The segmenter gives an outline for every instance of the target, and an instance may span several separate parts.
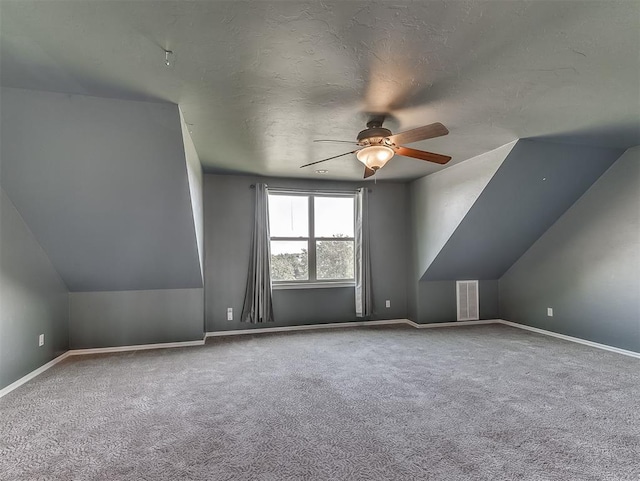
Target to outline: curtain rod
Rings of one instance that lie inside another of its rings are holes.
[[[345,190],[332,189],[334,190],[310,189],[299,189],[283,187],[270,187],[271,189],[279,191],[284,191],[306,193],[354,193],[358,191],[349,189]],[[250,189],[255,189],[255,184],[250,184]],[[367,188],[367,192],[372,192],[372,188]]]

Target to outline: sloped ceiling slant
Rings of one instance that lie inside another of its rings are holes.
[[[172,104],[131,101],[3,88],[1,118],[1,179],[3,187],[70,290],[82,291],[187,288],[202,286],[178,107]]]
[[[507,270],[622,154],[624,150],[588,147],[529,140],[522,140],[517,143],[435,259],[422,276],[420,280],[433,281],[465,279],[499,279]]]

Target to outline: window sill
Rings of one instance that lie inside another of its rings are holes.
[[[355,282],[351,281],[343,281],[341,282],[332,282],[300,283],[281,283],[272,285],[273,290],[305,289],[340,288],[355,288]]]

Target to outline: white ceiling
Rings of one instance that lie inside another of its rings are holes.
[[[368,111],[388,111],[395,117],[385,125],[395,132],[438,121],[450,128],[449,136],[417,143],[410,146],[453,156],[452,165],[519,138],[540,137],[585,144],[624,148],[640,143],[640,1],[462,1],[414,2],[180,1],[0,1],[1,81],[4,86],[121,98],[160,100],[180,104],[204,168],[210,171],[229,171],[293,177],[317,175],[313,168],[299,169],[299,165],[350,150],[343,145],[313,144],[313,138],[353,139],[364,126]],[[413,179],[441,168],[421,161],[397,157],[377,175],[381,179]],[[361,179],[363,169],[353,155],[324,163],[329,179]],[[164,65],[164,48],[175,52],[171,68]]]

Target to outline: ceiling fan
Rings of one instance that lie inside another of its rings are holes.
[[[396,134],[381,126],[385,119],[385,115],[377,115],[366,124],[367,128],[358,134],[356,142],[337,140],[317,140],[313,142],[347,143],[358,145],[358,149],[328,158],[302,165],[301,168],[306,167],[347,155],[355,153],[358,160],[365,165],[364,179],[372,176],[390,160],[395,154],[445,165],[452,157],[414,149],[401,145],[446,135],[450,132],[445,126],[438,122]]]

